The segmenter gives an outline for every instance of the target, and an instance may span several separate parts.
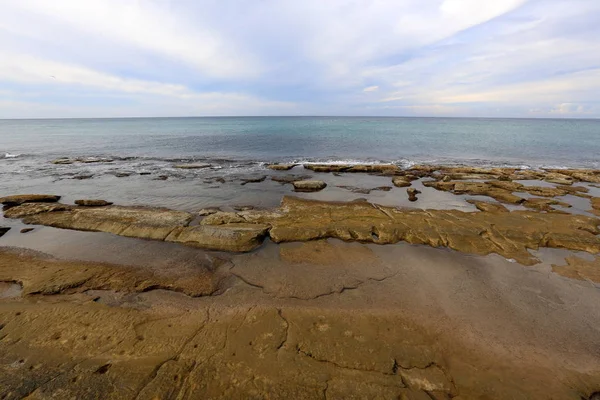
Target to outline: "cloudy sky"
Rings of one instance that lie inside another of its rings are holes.
[[[151,0],[0,0],[0,118],[62,117],[260,115],[506,116],[511,117],[600,117],[600,0]]]

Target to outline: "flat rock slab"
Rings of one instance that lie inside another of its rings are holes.
[[[150,239],[163,240],[176,228],[188,225],[193,218],[192,214],[185,212],[154,208],[108,206],[106,207],[72,207],[65,211],[54,210],[32,214],[25,217],[24,222],[30,224],[37,224],[69,229],[88,231],[98,231],[111,233],[123,236]],[[24,205],[13,208],[9,217],[31,212]]]
[[[306,180],[300,181],[293,182],[294,190],[298,192],[315,192],[324,189],[327,185],[325,182],[317,180]]]
[[[24,194],[22,195],[16,195],[8,196],[0,198],[0,203],[9,206],[13,206],[22,204],[26,203],[37,202],[56,202],[60,200],[60,196],[55,195],[41,194]]]
[[[435,247],[447,247],[461,252],[484,255],[495,253],[529,266],[540,261],[527,251],[544,247],[562,248],[600,254],[599,219],[578,215],[524,211],[507,212],[501,209],[482,212],[464,212],[456,210],[434,210],[400,209],[375,205],[367,202],[355,202],[347,203],[314,201],[285,196],[278,211],[250,211],[243,213],[219,213],[218,218],[206,219],[201,223],[224,225],[232,222],[239,223],[244,221],[272,226],[269,233],[272,240],[278,243],[333,238],[349,241],[370,242],[380,244],[389,244],[403,241]]]
[[[80,206],[93,207],[99,207],[112,205],[114,203],[103,200],[97,199],[84,199],[80,200],[75,200],[75,204]]]
[[[247,252],[253,250],[261,245],[269,230],[269,226],[267,225],[238,223],[218,226],[205,225],[177,228],[164,240],[211,250],[237,252]]]
[[[285,171],[290,170],[299,164],[270,164],[266,166],[268,169],[275,170]]]
[[[201,169],[210,168],[212,164],[204,163],[189,163],[187,164],[177,164],[173,165],[173,168],[182,169]]]

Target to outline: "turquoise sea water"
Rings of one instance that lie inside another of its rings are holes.
[[[418,162],[451,164],[460,163],[480,165],[553,166],[581,166],[597,168],[600,164],[600,120],[500,119],[422,118],[299,117],[241,117],[237,118],[164,118],[37,120],[0,120],[0,159],[3,155],[36,158],[42,161],[61,156],[83,156],[132,157],[152,159],[181,159],[247,161],[383,161],[404,164]]]

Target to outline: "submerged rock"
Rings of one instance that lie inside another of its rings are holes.
[[[308,180],[312,177],[309,175],[286,175],[282,176],[272,176],[271,179],[273,181],[278,182],[282,184],[291,184],[294,182],[299,181]]]
[[[28,233],[34,230],[34,228],[24,228],[20,230],[20,234],[21,233],[23,234]]]
[[[16,195],[8,196],[0,198],[0,203],[9,206],[13,206],[20,205],[25,203],[38,202],[46,202],[51,203],[56,202],[60,200],[60,196],[55,195],[39,194],[24,194],[22,195]]]
[[[91,207],[99,207],[112,205],[114,203],[103,200],[97,199],[86,199],[82,200],[75,200],[75,204],[80,206]]]
[[[317,180],[305,180],[293,182],[294,190],[298,192],[315,192],[324,189],[327,185],[325,182]]]
[[[348,164],[304,164],[304,168],[317,172],[337,172],[366,173],[394,173],[400,170],[398,166],[391,164],[360,164],[356,165]]]
[[[407,192],[409,199],[409,201],[414,202],[418,200],[417,195],[421,193],[420,191],[414,188],[409,188],[408,187]]]
[[[266,166],[268,169],[275,170],[286,171],[291,169],[298,165],[299,164],[269,164]]]
[[[267,177],[266,175],[262,175],[264,176],[248,178],[242,179],[242,181],[241,185],[245,185],[249,183],[259,183],[265,181],[265,180]]]
[[[177,164],[173,165],[173,168],[182,169],[201,169],[210,168],[212,164],[204,163],[187,163],[185,164]]]

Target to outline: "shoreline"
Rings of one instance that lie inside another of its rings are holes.
[[[8,398],[45,398],[58,394],[79,397],[160,398],[345,398],[468,399],[472,398],[591,399],[600,389],[600,355],[596,346],[600,279],[600,207],[599,170],[545,171],[467,168],[425,167],[403,170],[390,166],[315,166],[306,169],[313,179],[323,179],[327,185],[315,192],[293,193],[293,178],[280,183],[268,178],[299,176],[295,168],[265,172],[266,178],[234,183],[238,192],[276,186],[284,200],[276,207],[214,205],[217,209],[186,211],[128,205],[77,206],[67,191],[63,200],[50,195],[5,197],[3,225],[11,228],[0,240],[0,338],[0,384]],[[417,201],[409,201],[408,189],[418,189]]]

